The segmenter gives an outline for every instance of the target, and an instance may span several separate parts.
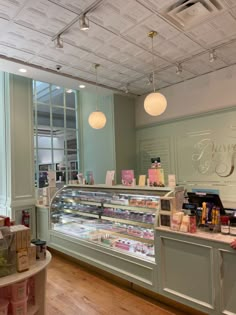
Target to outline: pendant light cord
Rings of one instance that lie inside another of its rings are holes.
[[[96,111],[98,111],[98,90],[97,83],[98,85],[97,74],[97,69],[99,65],[97,64],[95,64],[96,78]]]
[[[153,89],[155,93],[155,81],[154,66],[154,56],[153,41],[153,36],[151,36],[152,44],[152,56],[153,70],[152,74],[153,76],[153,81],[152,79],[153,83],[152,81],[153,85]]]

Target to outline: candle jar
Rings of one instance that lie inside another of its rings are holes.
[[[225,235],[230,233],[229,218],[229,216],[222,216],[220,217],[221,225],[221,234],[224,234]]]

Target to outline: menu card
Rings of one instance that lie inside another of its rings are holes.
[[[122,170],[121,177],[122,181],[122,185],[127,186],[132,186],[134,179],[134,170]]]

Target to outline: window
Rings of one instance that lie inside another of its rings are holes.
[[[33,81],[33,98],[34,120],[34,142],[35,164],[35,183],[36,187],[41,188],[47,186],[47,171],[52,170],[56,171],[56,178],[58,182],[68,183],[70,180],[77,179],[76,175],[77,175],[79,167],[79,156],[77,112],[77,98],[76,91],[67,89],[47,83],[38,81]]]

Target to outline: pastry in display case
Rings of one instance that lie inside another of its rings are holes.
[[[129,189],[104,188],[97,186],[65,186],[55,195],[51,203],[50,209],[51,223],[51,229],[64,234],[98,244],[104,247],[108,247],[115,251],[119,251],[128,254],[149,260],[154,261],[154,225],[155,221],[158,216],[159,202],[160,198],[157,192],[149,191],[148,193],[141,190]]]

